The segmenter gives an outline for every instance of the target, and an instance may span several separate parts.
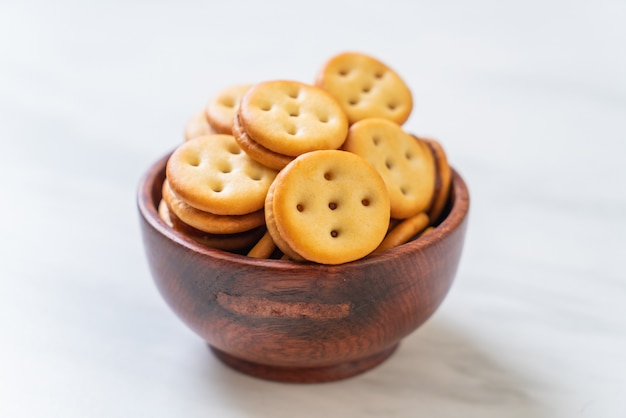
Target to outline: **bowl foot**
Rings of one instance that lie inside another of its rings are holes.
[[[254,363],[234,357],[209,345],[209,347],[216,357],[224,363],[237,371],[259,378],[276,381],[294,383],[317,383],[334,381],[344,379],[362,373],[375,367],[391,356],[398,346],[397,344],[382,351],[361,359],[329,366],[308,368],[271,366],[262,364]]]

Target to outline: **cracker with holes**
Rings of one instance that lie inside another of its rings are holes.
[[[239,122],[239,117],[236,115],[233,126],[233,134],[241,148],[253,159],[270,168],[279,170],[286,166],[290,162],[294,159],[294,157],[274,152],[262,146],[256,142],[250,139]]]
[[[381,252],[406,243],[412,239],[412,238],[426,229],[429,223],[429,216],[422,212],[401,221],[397,225],[393,226],[379,246],[374,252]]]
[[[197,242],[209,247],[227,251],[240,251],[249,248],[259,240],[265,232],[264,226],[260,226],[247,231],[237,233],[227,234],[222,233],[218,234],[208,233],[197,229],[185,223],[170,211],[165,200],[161,200],[158,207],[158,211],[159,215],[164,222],[173,229]]]
[[[253,158],[265,165],[278,170],[299,155],[310,151],[336,149],[341,146],[346,137],[348,126],[347,118],[336,100],[328,93],[317,87],[293,81],[278,80],[259,83],[250,88],[242,98],[233,132],[240,146]]]
[[[248,257],[257,258],[270,258],[276,248],[276,246],[269,232],[265,232],[265,233],[254,246],[250,250],[247,254]]]
[[[264,210],[261,209],[254,212],[242,215],[218,215],[208,212],[199,210],[189,205],[173,192],[167,180],[165,180],[162,187],[162,198],[170,212],[170,222],[175,218],[180,219],[183,223],[205,233],[216,234],[234,234],[251,230],[263,225],[265,221]]]
[[[276,174],[275,171],[260,164],[244,153],[231,135],[216,134],[197,138],[186,142],[179,146],[169,158],[166,169],[166,175],[172,191],[186,203],[196,209],[219,215],[241,215],[251,213],[262,209],[267,191]]]
[[[187,141],[197,137],[209,135],[215,133],[214,129],[210,125],[206,117],[204,109],[192,116],[185,127],[185,134],[184,132],[185,140]]]
[[[241,99],[245,93],[251,86],[250,84],[242,84],[227,87],[219,91],[209,102],[206,108],[206,118],[211,127],[218,133],[228,134],[232,134],[233,122],[238,110]]]
[[[359,121],[350,127],[348,137],[343,145],[343,149],[360,156],[373,165],[383,178],[388,189],[391,203],[391,217],[400,219],[407,218],[421,212],[426,212],[431,205],[435,186],[435,169],[433,157],[427,145],[408,134],[397,124],[388,120],[379,118],[372,118]]]
[[[322,150],[303,154],[287,165],[277,176],[268,193],[265,204],[266,224],[274,242],[286,255],[295,260],[306,260],[327,264],[338,264],[360,259],[375,250],[386,234],[389,222],[389,199],[385,184],[381,177],[371,165],[357,155],[339,150]]]
[[[174,227],[171,217],[171,213],[166,203],[162,198],[158,206],[158,214],[161,219],[170,227]]]
[[[436,170],[436,183],[432,205],[428,213],[429,217],[433,222],[437,222],[443,211],[448,200],[450,191],[452,172],[448,162],[444,148],[439,142],[433,139],[415,137],[420,141],[426,144],[430,149],[434,158]]]
[[[408,86],[398,74],[384,63],[372,57],[357,53],[343,53],[333,57],[325,63],[316,78],[316,85],[330,92],[337,100],[343,108],[348,117],[350,124],[366,118],[376,117],[388,119],[402,125],[409,118],[413,105],[412,95]]]

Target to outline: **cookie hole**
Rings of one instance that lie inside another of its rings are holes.
[[[396,109],[398,107],[397,105],[393,103],[389,103],[387,106],[388,109],[392,111]]]
[[[259,181],[262,180],[263,176],[261,172],[256,171],[252,171],[252,172],[247,173],[249,178],[255,181]]]
[[[235,101],[233,97],[225,96],[227,97],[222,97],[220,100],[220,104],[221,104],[226,107],[233,108],[235,105]]]
[[[218,193],[222,192],[223,190],[223,186],[221,183],[215,182],[211,184],[210,183],[210,188],[213,192]]]
[[[297,99],[299,96],[299,90],[289,91],[288,95],[290,98]]]
[[[226,162],[222,162],[218,168],[218,170],[222,173],[230,173],[232,170],[232,168],[230,164]]]
[[[405,159],[407,160],[411,160],[413,157],[413,155],[408,151],[406,152],[405,153]]]
[[[402,195],[406,196],[408,194],[408,190],[404,187],[400,187],[400,191]]]
[[[333,202],[330,202],[328,205],[328,206],[330,210],[334,210],[337,209],[337,203]]]
[[[227,150],[230,153],[234,155],[237,155],[241,153],[241,149],[235,144],[229,144]]]
[[[331,172],[325,172],[324,174],[324,178],[328,181],[332,180],[333,178],[333,176]]]
[[[366,207],[370,205],[370,200],[366,198],[365,198],[361,200],[361,204]]]
[[[199,158],[196,157],[191,159],[188,162],[189,165],[193,167],[198,167],[200,165],[201,161]]]
[[[392,162],[390,160],[386,160],[385,163],[385,165],[387,169],[391,169],[393,166]]]
[[[384,71],[377,71],[374,73],[374,77],[377,79],[381,79],[384,75]]]
[[[297,133],[297,128],[295,126],[291,126],[287,128],[287,133],[290,135],[296,135]]]
[[[290,111],[289,114],[290,117],[298,117],[299,115],[299,111],[297,110],[292,110],[294,111]]]
[[[331,237],[335,238],[339,236],[339,232],[336,230],[331,230],[330,233]]]
[[[322,123],[327,123],[328,121],[328,116],[326,115],[318,115],[318,120]]]
[[[376,136],[373,136],[372,139],[373,144],[376,146],[378,146],[380,143],[380,137]]]
[[[362,87],[362,92],[365,93],[369,93],[371,90],[371,86],[367,85]]]
[[[267,103],[259,106],[259,108],[263,111],[270,111],[272,108],[272,104]]]
[[[357,99],[350,99],[348,102],[349,105],[354,106],[358,104],[359,100]]]
[[[347,69],[340,69],[338,73],[339,73],[339,75],[343,77],[348,75],[349,74],[349,70]]]
[[[298,212],[303,212],[304,210],[304,206],[302,204],[298,204],[297,203],[296,208]]]

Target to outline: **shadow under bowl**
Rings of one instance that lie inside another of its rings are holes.
[[[257,259],[206,247],[167,226],[157,213],[168,154],[151,167],[141,181],[138,190],[138,203],[144,246],[152,276],[162,296],[174,312],[194,331],[205,340],[219,359],[236,370],[261,378],[290,382],[323,382],[346,378],[373,368],[391,355],[400,341],[427,320],[440,305],[452,284],[460,260],[467,222],[469,199],[467,186],[459,174],[454,171],[447,213],[432,232],[398,247],[341,265],[326,265],[269,259]]]

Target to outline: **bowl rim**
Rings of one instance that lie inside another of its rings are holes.
[[[341,264],[333,265],[287,260],[251,258],[244,255],[207,247],[168,226],[158,215],[157,204],[152,197],[155,182],[165,177],[165,171],[166,163],[173,151],[170,151],[151,165],[139,182],[137,193],[137,206],[141,216],[150,226],[167,239],[184,248],[197,254],[246,266],[252,268],[259,267],[294,270],[308,270],[315,266],[322,266],[329,269],[338,269],[350,265],[363,265],[373,262],[384,262],[404,256],[408,253],[418,253],[444,239],[454,232],[463,223],[469,212],[469,190],[462,176],[452,166],[452,186],[450,190],[453,201],[447,216],[430,233],[401,245],[379,253],[372,253],[360,259]]]

